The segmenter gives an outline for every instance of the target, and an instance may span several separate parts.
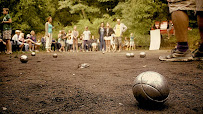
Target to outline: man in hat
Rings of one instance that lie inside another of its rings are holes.
[[[115,35],[117,46],[118,47],[119,45],[119,51],[117,52],[120,52],[122,48],[122,37],[123,33],[127,30],[127,28],[124,24],[120,22],[120,19],[117,19],[117,23],[114,28]]]
[[[12,20],[9,14],[9,9],[7,8],[3,8],[3,13],[5,16],[3,19],[2,23],[3,25],[3,40],[6,40],[6,45],[7,51],[6,52],[7,54],[11,54],[12,52],[10,38],[11,40],[11,32],[12,34],[11,26]]]

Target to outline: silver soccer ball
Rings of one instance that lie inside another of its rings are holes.
[[[53,55],[54,58],[57,58],[57,54],[55,52]]]
[[[132,89],[133,91],[134,96],[139,103],[142,104],[159,103],[164,103],[166,101],[170,91],[169,88],[168,83],[165,77],[160,74],[156,72],[150,71],[146,71],[148,72],[144,72],[138,75],[134,81],[134,84]]]
[[[130,53],[130,57],[134,57],[134,53]]]
[[[20,58],[20,61],[23,63],[27,63],[28,61],[28,57],[26,55],[22,55]]]
[[[129,58],[131,57],[131,54],[130,53],[126,53],[126,57]]]
[[[33,52],[32,51],[31,56],[35,56],[36,54],[37,53]]]
[[[140,58],[144,58],[146,55],[146,53],[144,52],[140,52]]]

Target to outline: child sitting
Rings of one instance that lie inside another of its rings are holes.
[[[114,36],[114,34],[112,34],[111,45],[113,53],[114,52],[116,52],[116,40]]]
[[[91,44],[92,48],[92,51],[97,51],[97,46],[98,46],[97,42],[97,38],[96,40],[95,38],[92,34]]]
[[[60,39],[61,47],[59,50],[61,52],[65,52],[65,47],[64,49],[65,45],[65,41],[66,35],[64,30],[62,30],[61,33],[60,37],[61,41]]]
[[[129,47],[129,42],[126,36],[124,42],[124,47],[127,51]]]
[[[19,49],[19,47],[21,52],[24,46],[24,43],[20,42],[19,39],[21,36],[20,35],[21,31],[20,30],[17,30],[16,29],[15,34],[12,38],[13,44],[12,42],[13,50],[15,48]],[[18,49],[18,51],[19,51],[19,50]]]
[[[134,40],[134,36],[132,32],[130,35],[130,48],[129,46],[130,50],[131,50],[135,49],[136,51]]]

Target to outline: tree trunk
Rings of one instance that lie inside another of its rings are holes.
[[[85,9],[80,10],[82,11],[83,17],[85,20],[87,18],[86,14],[84,10]]]
[[[84,9],[81,9],[83,17],[85,20],[87,17]],[[80,4],[81,2],[81,0],[77,0],[79,1]]]

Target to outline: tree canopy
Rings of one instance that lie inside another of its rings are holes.
[[[10,14],[13,21],[12,26],[13,30],[18,29],[25,31],[35,30],[36,32],[40,32],[44,31],[44,25],[48,16],[53,16],[53,25],[55,26],[56,30],[64,28],[64,26],[66,30],[75,25],[82,26],[81,31],[83,30],[84,25],[88,25],[93,32],[96,32],[101,22],[109,22],[113,27],[117,18],[120,18],[129,28],[126,34],[130,32],[143,35],[148,33],[151,27],[155,21],[168,20],[170,19],[170,15],[168,11],[167,0],[0,0],[0,4],[1,4],[0,8],[7,7],[10,9]],[[1,14],[0,18],[2,19],[3,15]],[[196,23],[196,20],[193,20],[193,23]]]

